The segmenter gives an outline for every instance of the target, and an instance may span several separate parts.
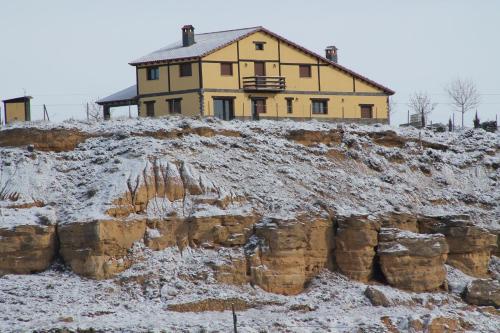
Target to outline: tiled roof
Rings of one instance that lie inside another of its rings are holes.
[[[260,27],[252,27],[254,28],[249,28],[200,34],[195,34],[195,44],[184,48],[181,40],[133,61],[129,64],[134,65],[143,63],[147,63],[172,60],[177,59],[195,58],[200,57],[224,46],[230,44],[239,39],[260,29]]]
[[[127,88],[113,94],[107,97],[101,99],[96,102],[97,104],[115,102],[126,101],[135,99],[137,96],[137,87],[138,86],[134,85]]]

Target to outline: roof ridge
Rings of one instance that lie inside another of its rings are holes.
[[[242,28],[237,29],[233,29],[210,32],[200,33],[195,33],[195,37],[197,35],[204,35],[208,34],[221,33],[237,31],[246,30],[254,29],[255,30],[263,28],[262,26],[256,26],[252,27]]]

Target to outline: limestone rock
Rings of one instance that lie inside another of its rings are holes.
[[[500,282],[496,280],[479,279],[471,282],[468,285],[465,292],[465,299],[467,303],[482,306],[493,306],[499,309],[500,305]]]
[[[249,215],[229,215],[198,217],[191,217],[188,219],[189,229],[189,242],[192,247],[196,247],[200,246],[207,247],[222,246],[226,247],[239,246],[243,246],[247,241],[252,231],[252,227],[257,221],[259,217],[251,214]]]
[[[32,208],[28,209],[3,209],[0,218],[0,275],[9,274],[28,274],[43,271],[48,268],[56,254],[56,238],[55,215],[44,208]],[[50,218],[45,215],[47,213],[52,214]]]
[[[189,163],[183,162],[181,168],[181,175],[185,190],[192,195],[198,195],[203,194],[203,190],[200,183],[200,176],[197,170]]]
[[[396,229],[382,228],[379,235],[378,253],[380,260],[381,269],[388,282],[393,286],[399,288],[418,292],[434,290],[442,286],[445,281],[446,275],[446,270],[444,265],[446,261],[448,249],[444,236],[440,235],[424,235]]]
[[[374,270],[374,266],[375,248],[378,243],[378,231],[380,228],[380,223],[371,216],[352,216],[347,218],[343,218],[338,221],[338,227],[337,234],[335,238],[335,258],[337,266],[342,273],[350,278],[364,282],[368,281],[373,276]]]
[[[339,144],[342,142],[343,134],[342,130],[319,131],[307,130],[301,129],[296,130],[292,130],[288,132],[287,137],[288,140],[292,140],[304,145],[309,146],[322,143],[323,144]]]
[[[380,217],[382,227],[387,228],[394,228],[402,230],[405,230],[417,233],[419,232],[418,227],[418,222],[417,218],[414,214],[395,212],[390,212],[392,213],[385,214]]]
[[[262,224],[257,225],[256,236],[262,240],[262,242],[257,252],[257,260],[251,268],[251,276],[253,283],[270,292],[288,295],[292,295],[297,294],[303,291],[306,280],[305,264],[305,236],[302,231],[302,226],[296,221],[282,221],[274,219],[266,219]]]
[[[492,252],[496,249],[497,243],[497,236],[480,227],[475,226],[463,216],[456,217],[444,216],[442,217],[421,217],[419,220],[419,228],[421,232],[432,234],[439,233],[445,235],[449,248],[449,253],[447,263],[461,270],[467,274],[478,277],[484,277],[488,276],[488,266]]]
[[[322,217],[307,217],[303,216],[296,219],[288,220],[273,218],[266,218],[256,226],[255,235],[251,241],[257,243],[255,254],[249,257],[249,263],[252,282],[269,292],[291,295],[302,292],[307,281],[316,275],[324,268],[331,268],[331,257],[334,241],[333,236],[332,223],[329,219]]]
[[[248,283],[247,270],[247,262],[245,258],[233,258],[230,262],[221,264],[209,265],[213,269],[216,280],[220,283],[235,285],[242,285]]]
[[[152,249],[157,251],[165,249],[169,247],[177,246],[181,250],[188,246],[188,236],[189,226],[187,222],[184,218],[174,216],[161,219],[147,219],[147,226],[150,232],[146,232],[145,241],[145,245]]]
[[[78,274],[84,276],[97,279],[102,279],[111,277],[115,274],[124,270],[132,263],[126,258],[129,251],[135,242],[143,239],[146,229],[146,220],[133,220],[129,221],[115,220],[98,220],[88,222],[61,224],[58,229],[60,244],[60,252],[66,264],[70,266],[73,271]]]

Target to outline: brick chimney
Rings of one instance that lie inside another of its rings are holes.
[[[338,50],[336,46],[328,46],[326,49],[326,58],[331,61],[335,63],[338,63],[338,54],[337,52]]]
[[[191,25],[186,25],[182,27],[182,35],[183,47],[187,47],[193,45],[195,42],[194,27]]]

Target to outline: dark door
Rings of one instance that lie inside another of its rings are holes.
[[[258,99],[252,99],[252,120],[259,120],[260,116],[260,113],[265,113],[266,111],[266,99],[260,98]]]
[[[214,116],[217,118],[228,121],[234,119],[234,106],[233,99],[225,98],[217,98],[215,99],[214,100]]]
[[[255,76],[265,76],[266,74],[265,66],[265,62],[255,62],[254,65]]]
[[[145,102],[146,106],[146,115],[149,117],[153,117],[155,116],[154,107],[155,102]]]

